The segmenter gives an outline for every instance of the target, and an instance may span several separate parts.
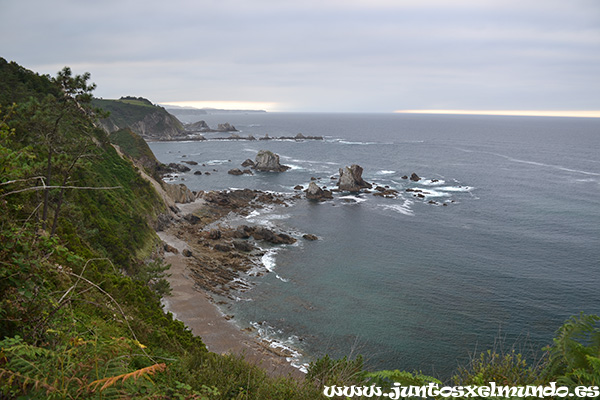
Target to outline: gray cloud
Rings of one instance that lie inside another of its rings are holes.
[[[175,1],[167,2],[131,0],[92,2],[65,0],[50,2],[39,0],[5,0],[0,7],[0,55],[39,72],[53,74],[64,65],[70,65],[78,73],[89,71],[98,86],[97,95],[110,98],[128,94],[145,96],[156,102],[200,100],[262,101],[282,103],[282,109],[304,111],[389,111],[406,108],[517,109],[600,109],[598,72],[600,68],[600,3],[594,0],[559,1],[555,0],[460,0],[456,1],[310,0],[299,2],[264,0]]]

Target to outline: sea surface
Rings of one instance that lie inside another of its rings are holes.
[[[195,161],[200,164],[173,179],[196,191],[247,188],[294,194],[294,185],[307,186],[313,176],[321,186],[334,187],[339,168],[359,163],[366,181],[398,190],[401,195],[393,200],[366,194],[337,193],[334,200],[318,203],[302,199],[288,206],[256,211],[239,223],[267,225],[300,238],[295,245],[267,247],[263,263],[270,273],[243,278],[252,283],[251,290],[236,294],[238,300],[225,307],[241,327],[254,326],[260,334],[299,351],[293,362],[300,365],[325,354],[335,357],[363,355],[370,368],[419,370],[445,378],[481,350],[515,347],[528,354],[551,343],[553,335],[566,319],[581,312],[600,314],[600,119],[434,115],[251,113],[203,116],[210,127],[227,121],[237,127],[240,136],[268,136],[323,135],[324,141],[222,141],[150,143],[152,149],[161,163]],[[235,176],[226,174],[248,158],[253,159],[261,148],[273,151],[292,169],[285,172]],[[423,179],[417,183],[401,178],[414,172]],[[317,242],[300,239],[305,232],[319,236]],[[407,188],[424,190],[425,199],[417,198]],[[193,175],[194,170],[209,171],[211,175]],[[210,139],[224,134],[205,134]]]

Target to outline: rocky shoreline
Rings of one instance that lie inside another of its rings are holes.
[[[234,140],[245,141],[263,141],[278,140],[293,141],[316,140],[324,140],[323,136],[306,136],[300,133],[294,136],[286,136],[272,137],[266,134],[262,137],[257,138],[252,135],[242,136],[236,133],[231,133],[230,136],[224,137],[214,137],[208,138],[202,135],[202,133],[215,133],[238,132],[236,129],[228,124],[224,124],[232,128],[230,129],[226,128],[213,130],[185,131],[177,137],[169,137],[157,139],[153,139],[156,141],[226,141]],[[148,139],[149,142],[154,140]],[[221,127],[222,123],[218,125]]]
[[[303,372],[290,364],[294,352],[262,338],[251,328],[239,329],[232,320],[233,316],[222,314],[217,306],[224,304],[224,300],[235,301],[235,294],[248,288],[243,276],[250,274],[258,276],[268,272],[261,262],[261,258],[266,252],[260,248],[262,244],[277,245],[291,244],[299,240],[318,240],[316,236],[308,234],[298,239],[287,233],[271,230],[262,226],[230,225],[230,220],[236,216],[244,217],[256,210],[269,206],[288,206],[289,202],[301,197],[297,195],[281,195],[246,189],[238,190],[199,192],[191,203],[177,205],[177,211],[156,230],[163,243],[163,256],[166,262],[171,264],[169,281],[174,293],[164,298],[165,308],[183,322],[204,341],[210,351],[240,355],[249,361],[262,366],[273,376],[290,375],[300,379],[304,376]]]
[[[294,186],[294,193],[282,194],[246,189],[192,192],[183,184],[165,184],[168,195],[178,204],[170,209],[174,212],[161,220],[156,229],[164,242],[163,253],[166,261],[175,260],[187,281],[181,284],[181,279],[173,281],[172,285],[183,284],[185,297],[209,302],[213,315],[217,307],[237,300],[238,294],[250,289],[249,276],[260,276],[269,272],[262,259],[269,254],[265,247],[293,244],[299,240],[320,240],[317,236],[310,234],[296,235],[267,228],[260,225],[247,225],[245,217],[263,208],[276,206],[287,207],[299,199],[321,202],[334,199],[334,194],[354,194],[367,193],[384,198],[393,199],[400,196],[399,190],[366,182],[362,177],[363,169],[357,163],[339,169],[339,177],[331,176],[330,180],[338,180],[333,189],[330,185],[319,186],[318,182],[321,178],[312,177],[306,189],[301,185]],[[291,366],[290,362],[298,355],[294,350],[266,340],[252,327],[241,329],[235,326],[234,316],[217,313],[219,318],[212,318],[209,325],[215,327],[207,330],[205,324],[196,328],[195,333],[203,339],[211,351],[232,352],[239,355],[253,354],[253,359],[258,362],[266,361],[275,366],[271,373],[277,375],[290,373],[302,376],[300,370]],[[279,155],[266,150],[259,150],[255,160],[247,159],[240,166],[250,168],[258,173],[283,173],[290,167],[280,164]],[[176,301],[166,298],[167,308],[188,325],[199,319],[198,312],[206,312],[205,307],[182,318],[182,310],[194,309],[193,305],[178,306]],[[408,187],[404,190],[416,198],[424,199],[429,193],[424,189]],[[224,343],[218,333],[219,328],[238,338]],[[233,168],[227,172],[232,175],[254,174],[250,169]],[[402,176],[405,181],[418,182],[423,179],[415,173]],[[190,171],[188,167],[178,164],[168,164],[167,169]],[[185,160],[188,165],[198,165],[196,161]],[[428,200],[428,204],[441,205],[433,200]],[[437,180],[431,179],[429,183],[436,184]],[[240,348],[239,343],[247,343]]]

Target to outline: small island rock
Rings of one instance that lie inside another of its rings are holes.
[[[278,155],[267,150],[260,150],[257,155],[255,160],[255,164],[253,168],[259,171],[283,172],[291,168],[280,164],[279,157]]]
[[[410,180],[413,181],[417,182],[418,181],[421,179],[417,174],[413,172],[410,177]]]
[[[304,234],[302,237],[306,240],[313,241],[318,240],[318,237],[316,235],[310,234]]]
[[[314,181],[311,181],[306,191],[306,198],[312,200],[324,201],[324,200],[333,198],[332,192],[328,190],[324,190],[319,187]]]
[[[235,175],[242,175],[244,172],[237,168],[235,168],[230,170],[229,169],[228,174]]]
[[[363,168],[356,164],[354,164],[349,167],[347,166],[339,169],[340,177],[338,183],[338,187],[340,191],[357,192],[361,191],[363,189],[372,187],[372,185],[362,179]]]

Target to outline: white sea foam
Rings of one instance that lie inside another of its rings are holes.
[[[358,142],[342,140],[340,140],[337,142],[341,144],[356,145],[375,145],[380,144],[382,143],[372,142]]]
[[[466,186],[457,186],[459,187],[451,186],[446,186],[448,187],[443,187],[435,188],[438,190],[448,192],[468,192],[472,190],[473,188],[474,187]]]
[[[423,180],[423,179],[418,183],[421,185],[431,186],[435,186],[444,185],[445,183],[445,181],[441,179],[436,180],[434,181],[430,179]]]
[[[343,196],[340,196],[339,199],[342,200],[352,200],[356,203],[361,203],[367,201],[367,199],[351,195],[347,195]]]
[[[173,182],[179,180],[179,174],[172,174],[171,177],[165,178],[163,178],[163,181],[167,183]]]
[[[260,323],[251,320],[250,325],[257,330],[259,338],[263,341],[268,343],[270,348],[277,349],[279,353],[290,354],[286,357],[286,361],[291,365],[304,373],[307,373],[309,364],[302,361],[303,355],[295,348],[298,341],[297,336],[293,335],[284,340],[280,338],[283,332],[271,326],[264,321]]]
[[[212,165],[220,165],[231,162],[229,161],[231,160],[210,160],[206,162],[203,164]]]
[[[276,250],[272,249],[268,249],[265,254],[261,257],[261,262],[264,266],[269,272],[273,272],[276,266],[275,256],[277,252]]]
[[[254,300],[250,298],[242,298],[238,296],[233,296],[234,301],[239,302],[253,302]]]
[[[306,169],[302,166],[294,164],[291,164],[287,163],[286,166],[290,167],[291,170],[303,170]]]
[[[315,164],[335,165],[340,165],[337,163],[325,161],[307,160],[299,159],[295,159],[290,157],[286,157],[280,156],[282,159],[291,161],[292,162],[302,163]]]
[[[254,210],[250,212],[251,213],[244,218],[248,219],[252,219],[258,216],[260,216],[260,212],[256,211],[258,210]]]
[[[407,199],[401,204],[381,204],[380,207],[382,208],[391,210],[407,216],[413,216],[414,214],[413,209],[412,211],[411,206],[414,202],[411,200]]]
[[[424,198],[435,197],[446,197],[450,196],[450,194],[439,190],[432,190],[429,188],[421,188],[419,189],[423,191],[418,194],[422,194],[426,197]]]
[[[379,175],[386,175],[395,174],[396,172],[397,171],[389,170],[381,170],[377,172],[374,174]]]

